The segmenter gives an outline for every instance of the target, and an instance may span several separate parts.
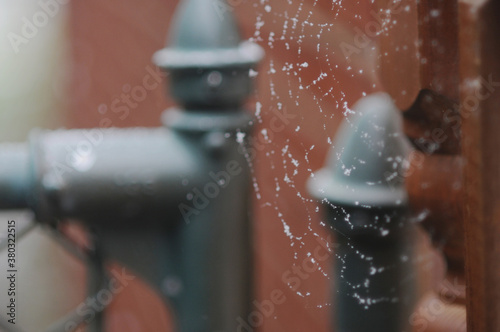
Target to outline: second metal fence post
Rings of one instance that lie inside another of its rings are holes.
[[[335,327],[335,332],[402,332],[408,320],[413,300],[411,264],[411,226],[407,217],[407,196],[404,185],[404,168],[408,147],[400,127],[400,117],[389,95],[379,93],[360,100],[353,108],[354,116],[344,122],[338,133],[327,165],[310,179],[309,186],[312,195],[319,199],[325,204],[326,218],[335,234],[337,243],[334,286],[335,292],[333,304]]]

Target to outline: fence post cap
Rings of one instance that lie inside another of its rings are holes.
[[[153,61],[163,70],[169,73],[170,89],[174,98],[187,109],[202,111],[229,109],[237,109],[253,91],[253,76],[250,71],[255,68],[264,55],[263,49],[257,44],[247,41],[241,41],[238,28],[232,13],[233,9],[223,0],[183,0],[175,15],[171,26],[168,46],[154,54]]]
[[[393,207],[405,205],[408,199],[404,181],[408,153],[410,148],[409,143],[403,133],[401,116],[391,97],[385,93],[375,93],[359,100],[352,109],[353,113],[351,117],[345,119],[338,132],[325,167],[316,173],[309,179],[308,186],[310,193],[315,197],[335,205],[375,207]]]

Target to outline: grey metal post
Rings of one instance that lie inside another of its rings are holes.
[[[99,234],[100,251],[106,261],[117,260],[150,283],[175,311],[178,330],[186,332],[236,331],[238,317],[248,317],[252,297],[251,238],[249,194],[250,180],[248,165],[242,152],[246,136],[250,133],[252,118],[241,106],[252,91],[252,80],[249,74],[263,56],[263,50],[255,44],[241,41],[236,25],[230,11],[220,12],[211,0],[183,0],[174,18],[168,47],[156,53],[154,57],[156,64],[169,74],[170,91],[181,107],[165,111],[162,117],[163,127],[151,129],[144,128],[41,131],[33,133],[26,147],[14,149],[0,145],[0,208],[31,208],[40,222],[55,226],[69,219],[81,222]]]
[[[327,165],[310,179],[308,184],[311,194],[326,204],[326,218],[335,233],[338,246],[336,250],[334,296],[335,332],[402,332],[407,324],[413,300],[413,278],[411,270],[411,235],[412,227],[407,217],[407,196],[404,185],[404,165],[409,147],[402,133],[400,116],[390,97],[382,92],[363,98],[353,107],[354,116],[344,121],[336,137]]]

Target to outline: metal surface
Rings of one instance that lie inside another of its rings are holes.
[[[257,45],[241,41],[233,18],[227,12],[222,20],[210,0],[184,0],[172,26],[171,46],[155,54],[155,62],[169,74],[171,92],[182,107],[165,111],[162,128],[67,130],[32,132],[28,146],[0,146],[0,209],[29,208],[33,210],[38,221],[54,227],[69,220],[80,222],[98,234],[99,251],[93,253],[90,273],[89,296],[103,287],[104,263],[108,260],[116,260],[144,279],[161,294],[166,303],[174,309],[178,331],[236,331],[237,317],[248,317],[252,298],[251,239],[249,196],[250,179],[248,166],[244,154],[245,137],[250,133],[252,119],[241,106],[252,91],[250,71],[264,55],[262,49]],[[94,332],[102,329],[102,317],[98,315],[88,326]],[[64,319],[54,325],[56,331],[65,323]]]
[[[399,180],[404,170],[405,159],[411,148],[409,143],[405,139],[401,129],[401,118],[389,95],[382,93],[377,93],[366,97],[357,102],[353,108],[354,116],[345,120],[338,131],[334,144],[334,148],[329,155],[327,167],[317,172],[315,177],[311,178],[309,185],[310,190],[313,195],[341,205],[357,206],[390,206],[405,205],[407,201],[407,194],[403,183]]]
[[[25,208],[29,183],[28,172],[28,153],[26,144],[12,143],[14,144],[3,144],[0,150],[0,197],[2,198],[0,201],[0,209],[12,209]]]
[[[221,11],[217,10],[218,5],[226,5],[222,3],[216,3],[210,0],[188,0],[181,3],[170,30],[170,46],[155,53],[153,59],[158,66],[170,73],[170,87],[172,96],[188,110],[196,110],[206,112],[216,112],[226,109],[230,111],[236,111],[243,100],[252,92],[252,81],[249,77],[249,70],[255,67],[264,55],[262,48],[256,44],[242,41],[234,18],[229,10]]]
[[[353,108],[354,116],[345,120],[337,136],[327,165],[310,179],[308,184],[311,194],[325,203],[326,217],[336,235],[337,242],[335,272],[335,298],[333,307],[335,311],[335,331],[342,332],[403,332],[413,301],[411,258],[412,240],[411,236],[412,226],[407,217],[407,195],[402,181],[394,181],[402,173],[409,146],[401,132],[400,115],[387,94],[374,94],[359,101]]]

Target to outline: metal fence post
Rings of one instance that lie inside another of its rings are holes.
[[[413,299],[411,265],[411,224],[406,217],[407,197],[403,181],[405,162],[409,145],[405,141],[400,125],[400,116],[391,99],[387,94],[378,93],[364,98],[353,107],[354,116],[344,121],[338,133],[326,166],[315,174],[308,183],[311,194],[325,203],[326,218],[336,235],[337,248],[335,252],[335,298],[333,306],[335,319],[336,332],[402,332],[408,319]]]
[[[250,73],[264,55],[259,45],[242,41],[230,10],[220,12],[220,5],[228,6],[221,0],[216,7],[213,0],[183,0],[174,18],[168,47],[156,53],[153,61],[169,75],[170,91],[181,107],[167,110],[162,117],[164,127],[123,129],[103,128],[34,132],[27,147],[0,146],[0,208],[30,208],[35,212],[37,220],[54,228],[70,219],[83,223],[99,237],[99,262],[116,260],[143,278],[162,295],[166,303],[174,309],[178,330],[183,332],[236,331],[238,317],[248,317],[252,298],[251,237],[249,196],[250,176],[244,153],[245,137],[250,133],[252,118],[243,108],[243,103],[252,92],[252,79]],[[56,330],[66,322],[58,322]],[[100,275],[96,279],[108,280]],[[99,324],[92,324],[95,330]]]

